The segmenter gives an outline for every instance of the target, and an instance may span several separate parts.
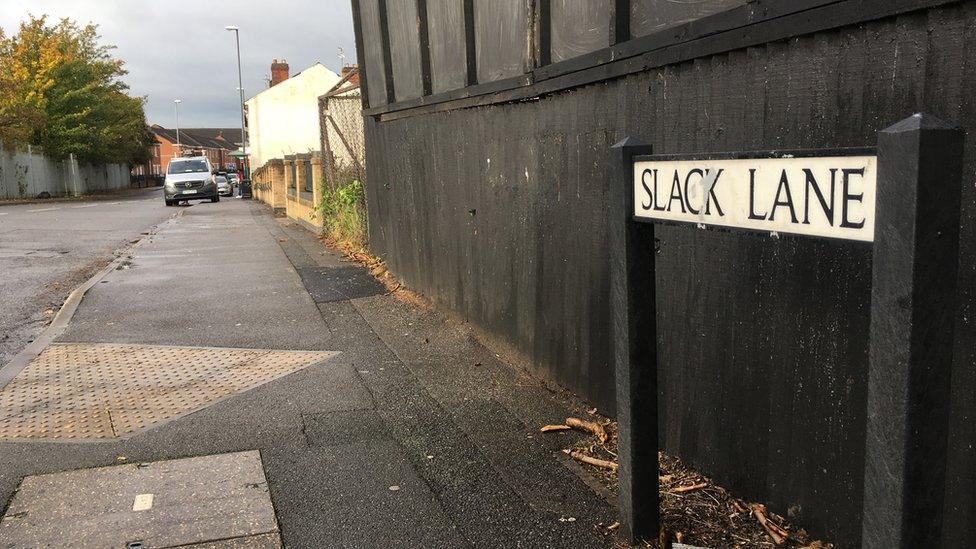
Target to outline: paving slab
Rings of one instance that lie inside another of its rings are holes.
[[[361,267],[348,265],[340,267],[306,267],[297,269],[306,288],[317,303],[351,299],[381,294],[386,291],[385,287]]]
[[[212,547],[277,547],[278,527],[259,453],[245,452],[148,463],[130,464],[25,477],[0,526],[0,539],[5,548],[65,547],[92,548],[117,547],[172,547],[205,543]]]
[[[274,472],[269,474],[275,500],[289,499],[296,503],[279,510],[280,520],[294,525],[283,532],[283,542],[289,547],[388,548],[450,548],[471,546],[457,531],[455,517],[446,515],[437,497],[417,474],[401,448],[392,441],[375,440],[367,443],[340,444],[317,447],[311,452],[268,452],[269,458],[277,464]]]

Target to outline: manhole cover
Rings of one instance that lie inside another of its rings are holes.
[[[0,524],[0,539],[4,548],[64,547],[95,548],[111,547],[136,549],[185,546],[216,548],[281,548],[279,532],[259,453],[252,451],[139,464],[132,464],[33,476],[24,479]]]
[[[208,406],[223,398],[250,389],[334,356],[335,352],[155,346],[110,344],[57,344],[47,348],[0,391],[0,438],[33,439],[98,439],[128,437],[140,431]]]

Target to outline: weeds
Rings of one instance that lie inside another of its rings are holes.
[[[334,178],[333,185],[323,185],[322,197],[316,209],[322,217],[325,228],[325,236],[330,240],[347,243],[358,249],[365,247],[367,238],[366,232],[367,228],[366,222],[364,186],[358,177],[358,173],[354,169],[340,170]]]

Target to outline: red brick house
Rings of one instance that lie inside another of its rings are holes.
[[[179,142],[181,151],[177,150],[176,130],[163,127],[155,124],[150,128],[156,137],[158,146],[154,147],[151,164],[153,173],[163,174],[171,159],[178,156],[207,156],[211,163],[218,168],[226,169],[230,166],[236,166],[236,160],[229,154],[240,147],[241,137],[241,130],[237,128],[179,128]]]

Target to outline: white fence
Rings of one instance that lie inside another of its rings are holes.
[[[64,160],[54,160],[39,153],[37,148],[15,151],[10,151],[0,146],[0,199],[21,198],[35,198],[45,193],[51,196],[76,196],[125,188],[130,187],[130,168],[123,164],[89,165],[79,164],[73,156]]]

